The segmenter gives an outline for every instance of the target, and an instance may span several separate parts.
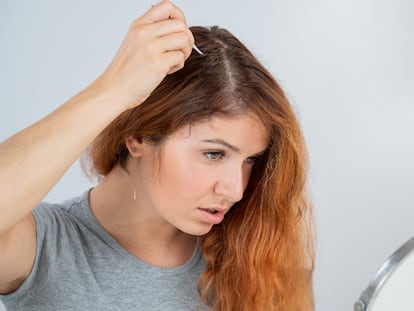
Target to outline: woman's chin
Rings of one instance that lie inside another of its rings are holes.
[[[185,228],[185,230],[181,230],[184,232],[190,235],[198,236],[202,236],[208,233],[212,229],[213,225],[208,223],[198,223],[197,225],[190,228]]]

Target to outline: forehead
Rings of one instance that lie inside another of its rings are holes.
[[[212,117],[205,121],[198,122],[182,127],[170,136],[170,140],[186,140],[189,142],[217,139],[223,140],[239,149],[254,152],[258,152],[266,149],[269,141],[269,131],[258,117],[252,114],[241,115],[243,116],[231,117]]]

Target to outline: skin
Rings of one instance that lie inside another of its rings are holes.
[[[142,16],[133,22],[112,62],[102,74],[85,89],[44,118],[0,144],[0,183],[2,190],[0,201],[0,293],[9,293],[16,289],[24,280],[30,272],[35,258],[36,244],[35,224],[31,212],[46,195],[93,140],[108,124],[126,109],[135,107],[144,101],[165,76],[182,68],[192,49],[194,38],[189,30],[183,13],[169,1],[162,1],[154,6]]]
[[[193,253],[196,237],[209,232],[213,225],[208,214],[201,209],[212,208],[220,210],[223,214],[227,213],[234,203],[240,200],[246,187],[255,161],[267,148],[268,140],[268,132],[260,121],[254,116],[247,115],[235,118],[213,118],[206,122],[185,126],[170,136],[160,148],[147,142],[129,138],[126,143],[130,151],[130,156],[126,170],[116,166],[110,173],[90,194],[91,209],[98,220],[104,227],[120,244],[137,257],[151,264],[164,267],[173,267],[184,263]],[[135,190],[136,200],[132,197]]]

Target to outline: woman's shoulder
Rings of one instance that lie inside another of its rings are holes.
[[[44,239],[48,240],[48,236],[52,240],[58,240],[63,241],[68,239],[73,241],[72,237],[94,235],[94,230],[90,230],[95,224],[94,218],[89,208],[88,198],[90,189],[78,196],[66,200],[59,203],[41,202],[32,212],[36,225],[37,240],[39,245],[39,239],[43,240]]]
[[[87,209],[89,206],[88,201],[88,197],[90,190],[88,190],[80,195],[63,201],[59,203],[53,203],[45,201],[40,202],[37,207],[33,210],[33,214],[37,222],[41,220],[47,221],[70,220],[74,221],[77,219],[82,218],[81,213],[83,209]]]

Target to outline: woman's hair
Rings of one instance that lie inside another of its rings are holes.
[[[305,145],[299,124],[283,91],[272,76],[237,38],[226,30],[218,28],[190,27],[197,45],[205,55],[200,55],[193,51],[183,69],[167,76],[146,100],[140,105],[123,113],[108,126],[95,140],[88,151],[93,168],[98,175],[106,176],[117,163],[125,168],[128,154],[125,144],[126,138],[130,136],[160,145],[171,134],[182,127],[217,116],[230,118],[248,114],[257,115],[269,131],[270,143],[264,156],[255,165],[242,200],[236,203],[226,215],[222,223],[214,226],[210,232],[201,237],[201,245],[207,266],[199,281],[199,290],[202,300],[215,310],[226,311],[277,310],[302,311],[313,310],[312,273],[314,264],[312,214],[306,191],[307,158]]]

